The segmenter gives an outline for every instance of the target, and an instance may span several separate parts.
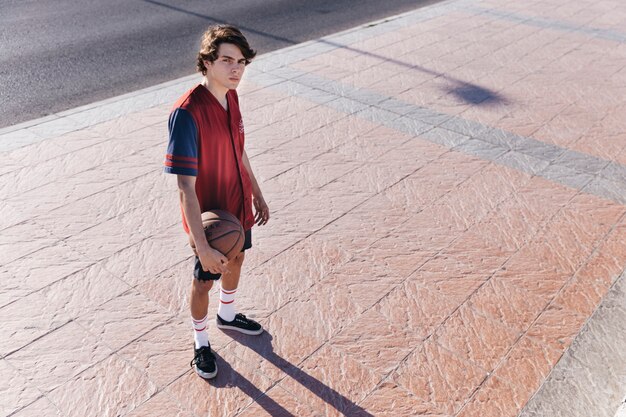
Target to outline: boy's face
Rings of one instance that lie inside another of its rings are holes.
[[[218,58],[213,62],[205,61],[205,65],[207,69],[207,77],[210,83],[215,83],[227,89],[236,89],[245,70],[246,60],[240,50],[236,45],[228,43],[222,43],[218,49]]]

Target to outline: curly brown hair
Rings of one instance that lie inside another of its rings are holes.
[[[246,38],[238,28],[230,25],[218,25],[209,27],[203,35],[200,50],[197,57],[197,70],[206,76],[207,70],[204,61],[214,62],[218,57],[219,46],[223,43],[229,43],[237,46],[246,60],[246,66],[256,55],[256,51],[251,49]]]

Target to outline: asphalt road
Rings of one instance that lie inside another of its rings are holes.
[[[215,23],[233,23],[242,29],[255,49],[262,53],[305,41],[423,6],[438,0],[235,0],[227,1],[201,0],[0,0],[0,127],[4,127],[132,91],[193,73],[200,36],[208,25]]]

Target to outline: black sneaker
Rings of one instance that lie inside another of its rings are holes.
[[[218,328],[223,329],[230,330],[234,330],[245,334],[252,335],[258,335],[262,333],[263,329],[261,325],[257,322],[251,319],[248,319],[244,314],[238,313],[235,317],[233,321],[228,322],[224,320],[218,315],[216,320]]]
[[[217,368],[214,354],[209,346],[203,346],[197,349],[194,348],[194,357],[190,363],[190,366],[194,368],[198,375],[205,379],[209,379],[214,378],[217,374]]]

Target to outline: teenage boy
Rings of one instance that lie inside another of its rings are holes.
[[[212,26],[204,33],[196,67],[204,76],[203,82],[183,95],[175,104],[169,119],[169,140],[164,172],[176,174],[183,217],[183,226],[197,252],[193,274],[190,303],[195,345],[192,366],[202,378],[216,377],[217,368],[206,330],[208,318],[208,293],[215,281],[221,278],[220,301],[216,322],[218,328],[238,331],[246,334],[257,335],[263,332],[261,325],[236,311],[234,303],[245,251],[251,247],[251,229],[254,224],[263,225],[269,221],[269,210],[252,170],[244,148],[244,127],[239,107],[236,89],[247,65],[256,55],[239,29],[226,25]],[[223,209],[238,217],[245,231],[245,241],[243,251],[230,262],[220,253],[209,246],[202,227],[201,213],[213,209]]]

